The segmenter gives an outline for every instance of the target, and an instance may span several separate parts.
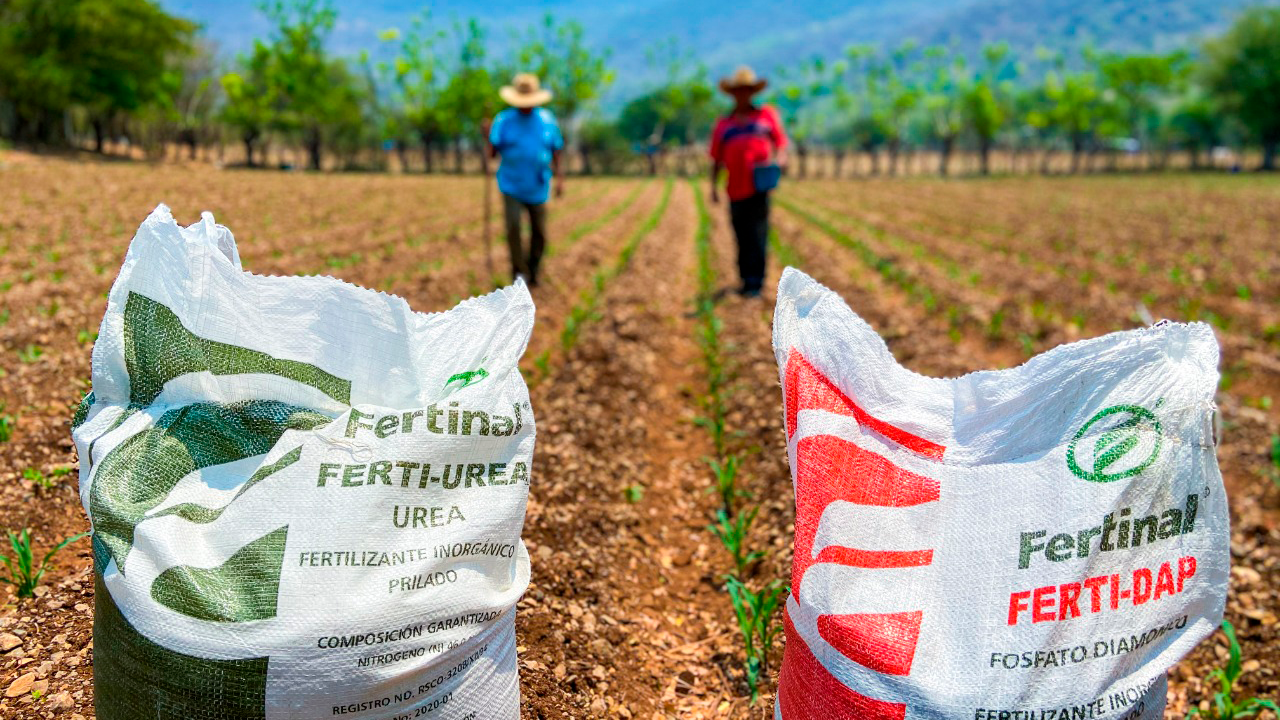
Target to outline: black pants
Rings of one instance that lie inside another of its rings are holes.
[[[761,289],[764,282],[769,231],[768,217],[769,213],[769,196],[767,192],[759,192],[748,198],[730,202],[730,216],[738,247],[738,263],[744,291],[757,291]]]
[[[511,258],[513,279],[517,275],[523,275],[531,285],[536,285],[539,265],[545,248],[546,212],[546,205],[527,203],[509,195],[503,194],[506,236]],[[525,211],[529,214],[531,228],[528,252],[524,251],[522,239],[522,215]]]

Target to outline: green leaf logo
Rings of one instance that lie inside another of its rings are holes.
[[[445,384],[445,390],[455,390],[463,388],[476,383],[488,377],[489,373],[482,367],[475,370],[455,374],[448,379]]]
[[[1074,475],[1087,481],[1104,483],[1134,476],[1142,472],[1156,460],[1162,445],[1162,430],[1159,421],[1151,411],[1136,405],[1116,405],[1101,410],[1082,426],[1072,439],[1067,451],[1067,465]],[[1079,454],[1080,441],[1100,424],[1102,431],[1093,442],[1091,458],[1086,458]],[[1082,467],[1082,460],[1090,469]]]

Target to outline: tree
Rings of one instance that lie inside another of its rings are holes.
[[[858,144],[871,157],[873,174],[879,174],[879,147],[886,147],[889,155],[889,174],[897,174],[898,160],[910,117],[920,103],[921,93],[917,85],[907,79],[920,71],[912,59],[916,54],[916,45],[907,41],[883,58],[870,48],[855,46],[847,51],[851,70],[850,79],[860,80],[865,100],[860,116],[854,121],[852,134]]]
[[[308,165],[313,170],[321,170],[326,131],[343,115],[350,112],[350,88],[335,86],[333,82],[345,82],[348,78],[343,62],[329,59],[324,46],[338,16],[329,3],[316,0],[296,0],[287,4],[284,0],[277,0],[263,7],[265,13],[274,26],[270,44],[269,82],[274,86],[276,105],[272,117],[276,130],[299,135],[308,156]]]
[[[1054,63],[1054,69],[1047,73],[1038,92],[1042,101],[1030,118],[1031,124],[1044,128],[1050,128],[1059,133],[1068,141],[1071,151],[1071,173],[1079,172],[1086,142],[1092,139],[1097,126],[1105,111],[1103,97],[1096,73],[1087,71],[1066,72],[1064,60],[1059,56]]]
[[[1274,170],[1277,150],[1280,145],[1280,7],[1255,7],[1243,12],[1232,26],[1223,36],[1206,44],[1201,62],[1200,75],[1205,87],[1226,111],[1235,115],[1263,148],[1262,170]]]
[[[188,147],[190,159],[195,160],[198,146],[213,135],[213,126],[220,97],[221,86],[218,80],[214,45],[207,41],[198,41],[193,46],[193,50],[183,59],[180,69],[181,82],[172,98],[172,119],[177,140]]]
[[[964,58],[958,55],[952,56],[944,47],[933,47],[925,50],[925,56],[931,67],[923,104],[929,133],[940,144],[939,175],[948,176],[950,158],[954,148],[955,141],[964,128],[964,106],[963,102],[965,63]]]
[[[414,20],[409,31],[405,35],[398,55],[393,61],[395,84],[398,92],[397,103],[402,109],[405,126],[417,137],[421,146],[425,173],[433,172],[432,149],[440,142],[448,125],[442,102],[445,83],[443,61],[439,54],[439,46],[446,36],[442,30],[432,30],[429,11],[424,11],[420,17]]]
[[[238,131],[246,152],[246,163],[251,167],[255,166],[254,152],[267,130],[275,124],[276,88],[271,75],[272,54],[269,48],[260,41],[255,41],[254,50],[248,55],[237,59],[238,70],[224,75],[220,81],[227,100],[220,115],[223,121]]]
[[[1010,112],[1012,91],[1000,78],[1002,64],[1008,53],[1008,46],[1002,43],[984,48],[985,68],[974,75],[962,91],[962,104],[966,123],[977,138],[980,158],[980,171],[984,176],[990,173],[990,153],[996,137],[1005,124]]]
[[[450,69],[449,79],[440,95],[440,105],[447,123],[444,130],[453,136],[455,151],[455,171],[461,173],[463,169],[463,145],[468,142],[475,147],[484,147],[484,139],[481,135],[482,123],[496,113],[500,107],[497,84],[493,75],[498,74],[486,65],[486,31],[474,18],[467,22],[454,24],[454,36],[458,53]],[[489,160],[488,152],[480,152],[482,169],[487,173]]]
[[[1118,115],[1123,118],[1125,129],[1145,152],[1151,143],[1150,127],[1159,123],[1157,103],[1157,96],[1171,91],[1187,73],[1187,54],[1181,51],[1165,55],[1136,54],[1132,55],[1106,54],[1096,59],[1099,72],[1108,89],[1115,93]]]
[[[651,65],[665,61],[667,69],[664,83],[628,102],[621,111],[618,122],[620,133],[645,155],[650,174],[656,174],[658,156],[666,146],[673,144],[688,146],[710,133],[716,117],[715,94],[709,81],[706,68],[694,62],[692,56],[681,48],[676,40],[672,39],[652,47],[646,54]]]
[[[1196,170],[1201,168],[1202,153],[1209,151],[1220,142],[1222,134],[1222,121],[1221,112],[1212,99],[1200,94],[1195,94],[1180,100],[1174,109],[1169,122],[1171,141],[1185,150],[1189,154],[1191,169]]]
[[[609,51],[597,53],[586,47],[583,25],[576,21],[557,23],[553,15],[549,13],[544,16],[541,24],[530,28],[516,54],[521,70],[534,73],[554,94],[548,108],[556,114],[566,131],[566,136],[572,143],[575,139],[576,117],[580,111],[613,82],[613,73],[607,66]]]
[[[15,137],[40,142],[55,141],[55,129],[62,127],[68,111],[77,107],[86,113],[94,132],[96,151],[103,152],[106,130],[149,106],[166,101],[174,85],[174,67],[188,51],[196,27],[190,22],[167,13],[151,0],[8,0],[0,4],[0,95],[12,105],[16,120]]]
[[[590,175],[597,171],[608,174],[622,172],[630,152],[630,144],[623,135],[618,123],[589,118],[579,129],[579,142],[583,160],[583,173]]]
[[[810,140],[818,134],[820,119],[827,115],[815,107],[823,98],[832,94],[833,80],[839,79],[831,67],[818,55],[800,63],[794,72],[780,71],[780,78],[787,82],[777,91],[772,94],[772,100],[780,110],[784,124],[793,143],[798,160],[798,178],[805,178],[808,172],[807,163]]]

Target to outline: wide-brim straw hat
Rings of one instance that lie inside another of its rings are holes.
[[[747,91],[753,94],[761,91],[768,85],[767,80],[759,77],[749,66],[744,65],[738,67],[733,74],[720,80],[719,87],[723,92],[731,94],[743,91]]]
[[[520,73],[514,77],[511,85],[502,86],[499,91],[500,98],[508,104],[517,108],[530,108],[544,105],[552,99],[552,93],[548,90],[541,88],[538,77],[531,73]]]

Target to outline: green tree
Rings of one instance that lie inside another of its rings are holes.
[[[964,58],[959,55],[952,55],[947,49],[937,46],[926,49],[925,56],[929,68],[923,107],[929,133],[939,144],[939,175],[946,176],[949,172],[949,164],[956,140],[965,127],[965,115],[964,92],[966,65]]]
[[[785,84],[771,95],[771,100],[779,109],[783,122],[792,141],[798,161],[798,177],[802,179],[808,175],[808,159],[810,142],[820,133],[822,120],[828,114],[817,105],[833,93],[833,86],[841,79],[834,73],[834,68],[818,55],[800,63],[796,69],[789,71],[783,69],[778,74]]]
[[[1086,143],[1092,140],[1100,122],[1106,115],[1105,100],[1097,74],[1090,71],[1067,71],[1063,59],[1059,56],[1055,61],[1053,70],[1047,73],[1038,91],[1042,100],[1038,108],[1032,114],[1030,120],[1033,125],[1049,129],[1065,138],[1071,149],[1071,173],[1079,172]]]
[[[983,51],[985,64],[963,88],[961,100],[965,122],[977,138],[981,173],[986,176],[990,171],[990,153],[997,136],[1005,125],[1011,113],[1013,91],[1008,82],[1002,82],[1001,75],[1008,52],[1008,46],[1004,43],[986,46]]]
[[[851,69],[850,78],[859,83],[864,100],[860,114],[853,124],[852,134],[856,143],[871,157],[873,174],[879,174],[879,147],[885,147],[888,152],[889,174],[896,175],[898,171],[898,159],[907,134],[910,118],[920,104],[922,96],[919,86],[911,79],[922,71],[915,59],[918,50],[913,42],[906,42],[891,51],[883,59],[877,52],[865,47],[852,47],[847,52]]]
[[[380,146],[386,126],[383,122],[384,115],[377,96],[376,84],[372,76],[367,53],[362,53],[355,64],[339,59],[330,60],[327,67],[331,97],[326,98],[327,114],[324,119],[323,134],[326,143],[339,158],[340,166],[347,169],[359,167],[385,170],[385,159]],[[373,163],[368,165],[360,156],[367,150],[372,150]]]
[[[1108,54],[1096,58],[1100,75],[1107,89],[1114,93],[1116,115],[1123,120],[1124,129],[1145,152],[1151,147],[1153,131],[1161,122],[1158,101],[1161,96],[1174,90],[1186,75],[1189,68],[1185,51],[1165,55],[1139,54],[1128,55]]]
[[[171,99],[171,119],[176,140],[187,147],[189,159],[195,160],[198,146],[213,139],[216,133],[215,122],[219,104],[222,99],[214,47],[209,41],[197,41],[193,46],[192,52],[184,58],[179,69],[181,80]]]
[[[699,138],[709,134],[716,117],[715,93],[711,86],[706,68],[696,63],[689,52],[682,50],[677,41],[673,39],[655,45],[646,53],[650,65],[665,62],[667,70],[664,83],[627,103],[621,111],[618,122],[621,135],[641,148],[646,158],[650,174],[656,174],[658,155],[669,145],[689,146]]]
[[[447,122],[444,130],[453,138],[455,154],[455,171],[461,173],[463,169],[463,151],[466,144],[480,149],[485,147],[481,131],[484,122],[493,116],[501,107],[495,75],[510,74],[487,66],[486,41],[487,32],[474,18],[464,23],[456,23],[454,29],[454,41],[457,46],[457,55],[449,69],[449,78],[441,93],[440,104]],[[487,174],[489,161],[488,152],[480,152],[482,168]]]
[[[145,108],[167,101],[174,88],[174,68],[188,51],[196,27],[190,22],[167,13],[151,0],[7,0],[0,4],[0,93],[12,107],[16,120],[14,134],[19,139],[40,142],[55,141],[69,110],[76,107],[86,114],[94,132],[96,151],[103,151],[106,132]]]
[[[1211,152],[1213,147],[1220,142],[1222,135],[1222,119],[1220,110],[1212,99],[1198,93],[1180,99],[1173,110],[1170,122],[1171,141],[1185,150],[1189,154],[1191,169],[1196,170],[1201,169],[1203,153]]]
[[[1280,7],[1254,7],[1242,13],[1231,28],[1222,37],[1205,44],[1199,75],[1205,86],[1223,109],[1237,117],[1263,149],[1263,170],[1273,170],[1280,141]]]
[[[250,54],[240,56],[237,61],[238,70],[226,74],[220,79],[226,101],[221,113],[222,121],[236,130],[245,149],[246,163],[251,167],[255,166],[255,152],[266,133],[275,124],[276,88],[272,78],[272,52],[262,41],[255,41],[254,49]],[[265,162],[265,148],[262,158]]]
[[[424,11],[420,17],[416,18],[403,38],[399,53],[393,62],[397,102],[401,106],[405,125],[417,137],[423,156],[424,172],[433,172],[433,149],[440,143],[449,124],[442,101],[446,81],[444,63],[439,53],[440,44],[446,39],[446,32],[432,28],[429,11]]]
[[[620,124],[599,119],[588,118],[579,129],[579,143],[584,165],[582,170],[586,174],[592,174],[597,171],[608,174],[623,172],[630,152],[630,144],[622,133]]]
[[[522,39],[516,56],[520,70],[533,73],[554,93],[549,108],[560,120],[570,141],[575,140],[576,119],[581,110],[611,84],[614,76],[608,65],[609,51],[596,53],[586,46],[583,26],[577,21],[557,22],[552,14],[547,13],[540,24],[531,27]]]
[[[351,79],[343,61],[329,59],[324,45],[335,24],[337,13],[327,1],[310,0],[276,1],[262,8],[274,27],[271,38],[268,80],[273,87],[275,106],[272,118],[275,129],[299,137],[307,154],[309,167],[313,170],[321,170],[326,134],[332,134],[335,125],[351,112],[352,92],[346,84]]]

